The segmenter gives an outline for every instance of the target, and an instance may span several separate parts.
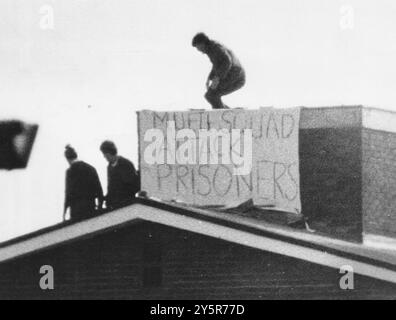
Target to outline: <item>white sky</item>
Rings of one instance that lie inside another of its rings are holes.
[[[201,30],[233,49],[247,70],[247,85],[240,91],[224,99],[232,106],[244,107],[275,106],[323,106],[347,104],[363,104],[396,110],[396,2],[392,0],[196,0],[0,0],[0,119],[15,117],[40,124],[40,130],[28,169],[16,172],[0,172],[0,241],[61,221],[66,163],[63,156],[64,144],[71,143],[76,147],[82,159],[96,166],[105,186],[106,164],[98,149],[100,142],[105,139],[112,139],[118,144],[121,154],[137,162],[136,120],[135,111],[143,109],[168,110],[183,110],[187,108],[209,108],[203,97],[205,79],[210,69],[209,60],[197,52],[190,46],[192,35]],[[54,29],[44,29],[40,25],[45,17],[45,5],[50,5],[54,11]],[[353,15],[347,15],[351,8]]]

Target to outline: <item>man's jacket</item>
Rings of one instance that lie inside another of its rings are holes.
[[[65,210],[70,206],[73,210],[73,206],[77,205],[82,202],[91,202],[94,208],[96,198],[102,201],[103,197],[103,193],[101,184],[96,169],[92,166],[82,161],[78,161],[73,163],[66,173],[66,183]]]
[[[213,67],[209,75],[209,79],[212,80],[215,76],[219,77],[220,81],[230,77],[236,78],[245,76],[245,72],[238,59],[233,52],[221,44],[215,41],[211,40],[206,53],[213,65]]]
[[[108,192],[106,198],[107,203],[107,207],[111,208],[115,208],[123,205],[134,198],[136,193],[140,190],[140,180],[136,170],[132,162],[120,156],[117,161],[115,166],[109,164],[108,169]]]

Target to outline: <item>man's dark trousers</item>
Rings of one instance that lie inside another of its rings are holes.
[[[208,89],[205,95],[206,100],[211,104],[213,109],[228,109],[228,107],[222,102],[221,97],[225,95],[229,94],[241,88],[245,83],[245,74],[242,72],[236,76],[231,74],[224,79],[220,81],[216,89]]]

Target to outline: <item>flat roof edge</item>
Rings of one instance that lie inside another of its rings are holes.
[[[388,109],[382,109],[378,107],[359,105],[337,105],[333,106],[291,106],[286,108],[301,108],[301,113],[299,129],[341,128],[346,128],[357,127],[383,131],[390,132],[396,132],[396,112]],[[214,111],[208,109],[172,110],[160,111],[145,109],[143,109],[135,112],[138,114],[144,112],[172,113],[174,112],[183,113],[209,111]],[[261,109],[263,107],[258,107],[253,109],[231,109],[240,112],[245,110],[248,111]],[[274,107],[274,109],[283,109],[283,107],[281,108]],[[216,112],[221,112],[221,110],[213,110]]]

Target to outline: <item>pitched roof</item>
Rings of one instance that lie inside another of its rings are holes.
[[[148,221],[220,239],[237,244],[292,257],[318,264],[338,269],[346,265],[352,266],[356,273],[390,282],[396,283],[396,251],[375,249],[360,244],[349,242],[290,228],[269,223],[265,221],[233,214],[211,210],[193,208],[183,205],[138,198],[134,203],[127,207],[83,221],[74,223],[64,223],[29,234],[0,244],[0,264],[25,255],[34,254],[39,251],[60,246],[71,241],[81,241],[85,238],[127,225],[144,221]]]

